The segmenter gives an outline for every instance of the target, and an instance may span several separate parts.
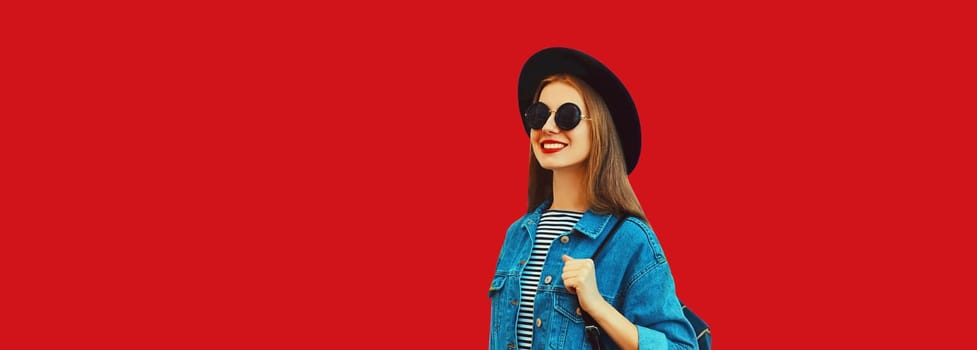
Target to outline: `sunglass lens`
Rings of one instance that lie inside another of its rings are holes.
[[[524,116],[524,120],[527,126],[532,129],[541,129],[545,124],[549,116],[549,108],[544,104],[540,102],[537,102],[528,107]]]
[[[556,113],[555,121],[558,127],[562,130],[570,130],[577,126],[581,119],[581,111],[574,103],[566,103],[559,107]]]

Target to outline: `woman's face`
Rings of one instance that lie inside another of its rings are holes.
[[[555,114],[552,113],[541,129],[531,129],[530,139],[535,157],[543,168],[555,171],[565,169],[581,168],[589,155],[591,143],[591,120],[583,119],[575,128],[565,131],[558,128],[554,119]],[[587,110],[584,104],[582,95],[573,87],[563,82],[553,82],[546,85],[541,91],[539,101],[545,104],[552,112],[567,102],[575,104],[580,108],[583,115],[587,116]]]

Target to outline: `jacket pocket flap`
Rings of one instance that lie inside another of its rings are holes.
[[[557,292],[553,293],[554,299],[553,304],[556,311],[575,323],[583,323],[582,317],[577,313],[579,309],[579,304],[576,295]]]
[[[492,298],[500,290],[504,287],[505,281],[507,277],[503,275],[496,275],[493,279],[489,289],[489,297]]]

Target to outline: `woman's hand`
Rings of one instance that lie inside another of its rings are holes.
[[[577,296],[581,309],[588,313],[604,330],[621,349],[638,349],[638,328],[612,306],[600,295],[596,282],[594,264],[592,259],[575,259],[563,254],[562,259],[564,263],[562,278],[567,290]]]
[[[600,295],[596,282],[594,264],[592,259],[575,259],[563,254],[562,259],[565,264],[563,270],[562,277],[564,284],[569,292],[576,295],[582,309],[590,313],[602,306],[606,302]]]

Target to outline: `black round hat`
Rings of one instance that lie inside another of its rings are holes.
[[[601,95],[611,113],[622,147],[629,175],[637,164],[641,148],[641,132],[637,111],[633,100],[621,81],[604,65],[589,55],[574,49],[559,47],[552,47],[536,52],[523,65],[519,78],[518,99],[521,117],[534,101],[536,90],[543,79],[553,74],[564,73],[572,75],[583,80]],[[529,127],[523,122],[526,133],[530,132]]]

